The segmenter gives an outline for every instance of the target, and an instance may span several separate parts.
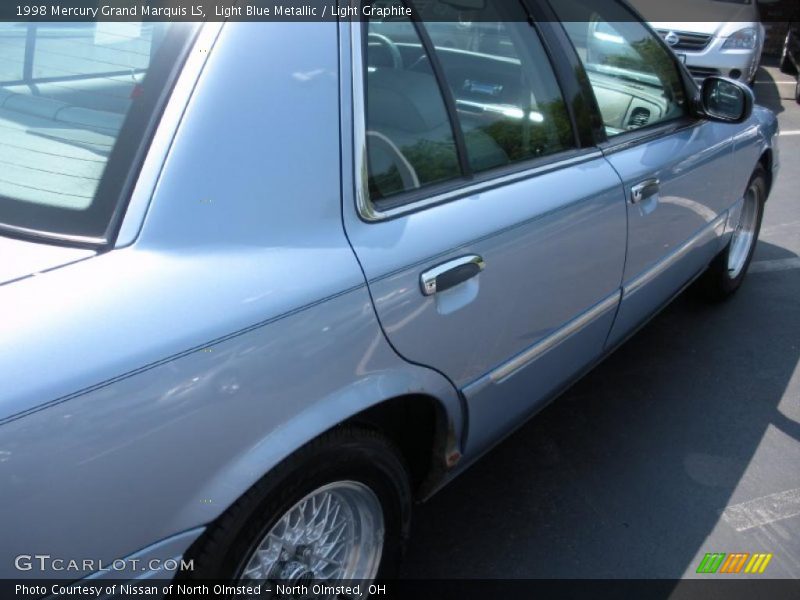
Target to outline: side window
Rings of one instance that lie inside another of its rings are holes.
[[[413,9],[420,22],[415,23],[408,17],[369,21],[364,28],[366,135],[369,196],[375,202],[401,193],[574,148],[575,140],[570,118],[548,58],[524,10],[518,0],[486,0],[472,9],[457,8],[445,0],[390,0],[382,5]],[[421,30],[430,41],[421,39]],[[448,106],[455,108],[453,114],[448,113]],[[458,156],[462,147],[466,155]]]
[[[196,27],[182,24],[130,22],[70,22],[48,23],[0,23],[0,225],[63,236],[99,238],[107,234],[129,169],[137,163],[138,147],[154,113],[160,110],[160,96],[169,90],[171,75],[182,52],[181,44],[189,42]]]
[[[461,173],[454,137],[444,99],[414,24],[409,18],[400,20],[369,21],[366,26],[365,78],[366,82],[366,134],[369,192],[371,200],[378,200],[427,185],[461,177]],[[390,3],[401,6],[398,1]]]
[[[551,4],[558,14],[586,69],[601,112],[608,137],[628,131],[682,117],[688,113],[687,100],[682,80],[673,56],[643,24],[632,19],[632,15],[615,0],[560,0]]]
[[[556,153],[574,147],[575,141],[569,116],[548,58],[521,4],[514,0],[485,0],[481,8],[470,10],[460,9],[445,0],[414,0],[413,4],[430,37],[456,105],[458,121],[464,136],[469,165],[474,173]],[[430,57],[422,56],[419,65],[427,65]]]

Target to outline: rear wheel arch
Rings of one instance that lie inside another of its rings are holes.
[[[418,392],[399,395],[379,401],[346,418],[335,425],[311,438],[262,474],[252,485],[229,503],[222,504],[222,510],[208,525],[206,532],[196,540],[186,554],[190,557],[197,557],[216,534],[239,508],[242,504],[247,505],[253,496],[258,494],[259,489],[285,479],[287,474],[295,469],[298,462],[306,459],[310,450],[333,439],[345,439],[349,432],[365,432],[383,439],[395,449],[406,466],[410,498],[423,499],[436,490],[447,469],[446,458],[449,448],[459,448],[453,442],[456,435],[452,420],[458,417],[448,411],[446,401],[433,395]]]
[[[373,429],[389,438],[401,452],[410,470],[412,488],[416,498],[424,498],[435,490],[448,467],[448,458],[461,458],[448,456],[448,448],[452,447],[453,428],[444,405],[436,397],[417,393],[398,396],[383,401],[349,418],[345,423]]]
[[[371,498],[380,506],[363,525],[373,524],[371,540],[381,539],[373,546],[380,568],[379,577],[393,576],[409,533],[412,504],[408,470],[399,451],[392,442],[379,432],[348,424],[341,424],[308,442],[266,474],[212,522],[184,553],[183,564],[191,566],[176,573],[176,580],[234,580],[242,577],[279,521],[285,518],[304,498],[325,493],[330,489],[347,489],[350,496],[357,488],[361,499]],[[320,538],[317,524],[289,518],[288,527],[307,531],[300,537],[284,534],[281,555],[256,558],[256,567],[262,571],[257,579],[283,579],[287,581],[302,581],[312,573],[308,564],[297,579],[297,565],[315,561],[316,551],[329,542]],[[354,502],[339,499],[336,511],[347,505],[353,513]],[[277,571],[264,563],[265,558],[281,568]],[[370,578],[375,576],[375,570],[370,569],[361,575]],[[312,521],[317,519],[318,511],[315,507]],[[308,516],[307,508],[299,508]],[[357,526],[358,531],[369,531]]]

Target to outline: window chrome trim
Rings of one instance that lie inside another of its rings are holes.
[[[107,243],[107,238],[104,236],[98,237],[63,234],[53,234],[32,229],[5,224],[0,224],[0,235],[16,238],[25,241],[46,243],[54,245],[65,245],[73,247],[95,249]]]
[[[678,262],[692,250],[697,247],[703,238],[713,231],[717,238],[724,234],[727,221],[728,211],[725,211],[685,242],[671,254],[659,261],[652,267],[636,276],[627,284],[623,285],[623,298],[630,296],[648,284]]]
[[[364,31],[364,24],[359,20],[353,19],[350,27],[351,37],[351,64],[353,120],[353,129],[354,175],[355,195],[359,216],[368,221],[380,220],[373,212],[368,196],[368,170],[366,140],[366,114],[364,76],[364,63],[362,39]],[[354,0],[353,4],[358,5]]]
[[[652,124],[641,128],[629,131],[610,137],[599,145],[605,156],[660,139],[701,125],[705,122],[688,114],[671,120]]]
[[[617,307],[621,299],[621,291],[617,290],[613,293],[586,311],[564,325],[553,333],[489,373],[489,378],[492,383],[501,383],[520,370],[532,363],[538,358],[611,310]]]
[[[367,151],[366,144],[366,114],[364,80],[364,60],[362,42],[364,23],[357,19],[350,21],[352,65],[351,75],[352,81],[354,179],[356,207],[359,217],[366,222],[378,222],[402,216],[493,188],[524,180],[559,169],[602,158],[603,154],[599,148],[580,148],[568,149],[570,156],[560,159],[551,160],[558,154],[535,160],[534,167],[528,161],[480,174],[471,179],[456,178],[447,182],[455,185],[454,189],[441,192],[432,191],[432,195],[418,200],[412,200],[392,208],[380,209],[369,199]],[[402,200],[404,194],[414,194],[425,190],[425,187],[398,194],[397,199]],[[508,168],[515,168],[515,172],[508,173]],[[545,165],[540,163],[549,160]]]

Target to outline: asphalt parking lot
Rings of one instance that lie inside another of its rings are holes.
[[[780,113],[782,170],[768,200],[761,238],[747,282],[737,295],[724,305],[709,306],[686,293],[579,383],[416,512],[412,538],[402,575],[411,578],[692,578],[705,552],[768,552],[774,555],[763,577],[800,578],[800,246],[800,107],[792,99],[794,81],[771,65],[760,69],[755,87],[759,101]]]

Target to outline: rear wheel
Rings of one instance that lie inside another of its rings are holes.
[[[410,525],[411,495],[407,470],[400,454],[386,438],[372,431],[354,427],[344,427],[332,431],[307,445],[256,485],[221,516],[189,551],[186,558],[194,559],[194,570],[180,575],[182,579],[227,580],[239,585],[269,584],[273,582],[295,585],[353,580],[362,583],[393,575]]]
[[[711,300],[718,301],[726,299],[738,290],[744,279],[754,252],[760,230],[767,187],[766,171],[760,165],[754,173],[745,192],[741,209],[731,213],[728,218],[735,220],[729,225],[734,228],[729,244],[714,260],[698,282],[704,295]]]
[[[256,542],[240,564],[234,577],[242,583],[257,583],[272,580],[280,580],[298,583],[316,580],[346,580],[361,579],[372,581],[376,577],[382,556],[384,524],[383,509],[377,495],[366,485],[358,481],[339,480],[321,486],[307,494],[282,515]]]

